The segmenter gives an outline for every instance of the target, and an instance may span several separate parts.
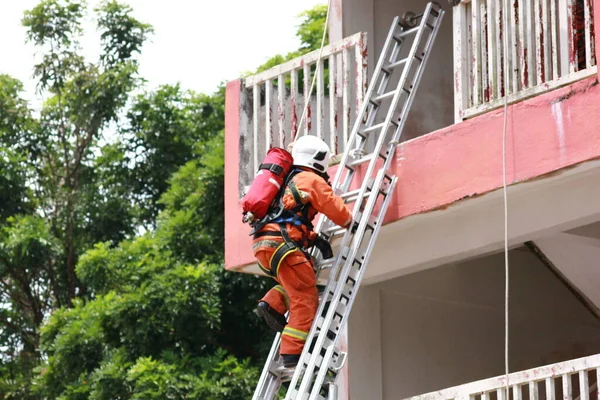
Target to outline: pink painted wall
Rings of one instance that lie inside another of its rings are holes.
[[[243,224],[241,220],[241,208],[239,204],[238,186],[239,176],[239,149],[240,127],[240,102],[242,86],[241,80],[229,81],[226,87],[225,114],[225,191],[224,195],[225,211],[225,262],[226,268],[231,268],[252,262],[251,239],[248,235],[249,230],[247,225]]]
[[[600,60],[600,7],[597,5],[593,7],[594,19],[593,18],[594,23],[595,47],[596,55],[596,64],[598,64],[598,60]],[[598,77],[600,81],[600,68],[598,71]]]
[[[497,110],[481,116],[437,131],[402,144],[397,151],[398,161],[393,169],[399,178],[399,183],[386,219],[388,223],[407,216],[439,209],[465,198],[480,195],[502,187],[502,143],[503,111]],[[507,167],[508,183],[512,184],[532,179],[600,156],[600,88],[595,77],[513,105],[509,107],[507,146]],[[225,191],[226,213],[225,220],[226,242],[225,262],[227,270],[253,263],[248,227],[241,222],[241,213],[237,199],[238,163],[240,81],[233,81],[227,85],[226,116],[226,180]]]

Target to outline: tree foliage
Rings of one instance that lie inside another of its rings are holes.
[[[43,0],[23,16],[28,41],[35,46],[38,60],[33,73],[45,102],[40,112],[33,112],[22,96],[23,84],[7,75],[0,75],[0,343],[0,398],[26,400],[57,399],[246,399],[251,395],[273,334],[251,311],[270,281],[256,277],[223,270],[224,244],[224,86],[209,96],[184,89],[178,84],[166,84],[150,90],[139,90],[144,80],[138,75],[138,57],[153,31],[152,26],[134,18],[131,7],[113,0],[105,0],[92,11],[83,0]],[[303,44],[296,54],[319,47],[325,13],[323,7],[304,13],[297,33]],[[97,60],[85,60],[80,44],[83,19],[93,18],[100,35],[101,53]]]
[[[267,70],[275,66],[303,55],[309,52],[320,49],[324,33],[327,10],[327,4],[322,4],[314,7],[299,14],[300,23],[297,28],[297,37],[300,41],[300,48],[284,55],[279,54],[269,58],[265,63],[258,67],[255,73]],[[330,43],[326,34],[324,45]]]
[[[159,202],[160,197],[168,189],[170,176],[181,166],[193,159],[195,153],[210,137],[224,128],[224,88],[210,96],[182,90],[179,84],[174,85],[163,85],[155,91],[137,96],[127,114],[128,125],[122,134],[127,137],[126,149],[135,163],[130,185],[135,194],[136,203],[142,205],[141,217],[144,222],[152,224],[159,212],[163,207]]]
[[[81,23],[86,14],[85,4],[78,1],[43,0],[31,10],[26,12],[23,21],[28,33],[28,38],[41,52],[41,59],[34,69],[34,76],[38,81],[38,88],[47,96],[36,127],[28,136],[34,137],[31,148],[24,149],[37,157],[32,161],[37,169],[38,197],[42,199],[41,209],[48,216],[54,233],[64,245],[64,259],[55,262],[55,272],[61,293],[57,294],[56,305],[71,304],[72,299],[84,290],[80,285],[74,272],[79,254],[98,238],[85,233],[97,233],[87,225],[95,221],[82,212],[82,192],[90,192],[94,188],[103,189],[91,178],[95,174],[85,171],[94,166],[93,151],[101,134],[108,124],[115,121],[133,89],[139,82],[135,57],[152,30],[150,26],[131,18],[131,8],[115,1],[107,1],[95,10],[98,29],[101,35],[103,51],[99,61],[93,63],[87,62],[81,54],[79,39],[82,34]]]

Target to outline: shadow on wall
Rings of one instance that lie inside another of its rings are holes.
[[[381,370],[384,399],[404,398],[504,374],[504,255],[500,253],[476,259],[432,269],[366,287],[379,293],[380,327],[372,327],[373,339],[381,341]],[[543,365],[600,353],[600,322],[573,294],[562,281],[527,248],[521,247],[510,251],[510,371],[514,372]],[[359,328],[361,318],[368,320],[369,316],[352,315],[349,337],[352,338],[352,327]],[[361,359],[362,367],[351,364],[351,368],[376,368]]]

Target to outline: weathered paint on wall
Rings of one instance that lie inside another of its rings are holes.
[[[499,189],[502,184],[502,139],[503,117],[501,109],[440,130],[404,143],[397,150],[398,161],[393,170],[399,177],[399,183],[386,219],[388,222],[412,215],[445,208],[457,201]],[[507,145],[507,167],[508,183],[512,184],[536,178],[582,162],[600,157],[600,89],[595,78],[590,78],[564,88],[509,106]],[[249,228],[242,224],[237,200],[234,196],[237,186],[239,126],[233,119],[239,116],[239,83],[230,83],[227,88],[226,155],[226,268],[232,269],[244,266],[254,262],[248,236]]]
[[[592,8],[589,1],[560,0],[558,6],[554,1],[537,0],[533,3],[518,0],[496,3],[483,0],[474,0],[454,6],[454,50],[456,85],[462,89],[456,91],[456,120],[460,121],[503,106],[505,92],[510,104],[597,74],[597,69],[594,54],[594,36],[591,12]],[[501,45],[504,40],[506,49]],[[508,69],[504,71],[505,62]]]
[[[343,4],[343,0],[333,0],[330,2],[331,6],[328,27],[328,34],[330,43],[343,39],[342,26]]]
[[[405,159],[396,171],[400,181],[396,195],[396,208],[391,211],[389,218],[399,218],[440,208],[467,197],[480,195],[502,187],[502,152],[503,110],[498,110],[419,138],[400,147],[397,154]],[[594,77],[565,88],[516,104],[508,108],[507,159],[507,182],[511,184],[535,178],[584,161],[600,157],[600,131],[597,127],[600,122],[600,89]]]
[[[247,233],[249,229],[241,223],[241,208],[239,204],[239,190],[238,186],[239,178],[241,124],[242,126],[241,111],[241,102],[242,84],[241,80],[229,81],[226,87],[225,112],[225,189],[224,197],[225,213],[225,266],[238,266],[241,260],[246,259],[251,255],[251,240]]]

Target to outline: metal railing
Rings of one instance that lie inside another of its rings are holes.
[[[554,400],[558,399],[571,400],[589,400],[598,398],[597,385],[600,379],[600,354],[587,357],[576,359],[509,374],[508,378],[509,394],[510,400]],[[495,377],[409,398],[411,400],[506,400],[506,375]]]
[[[254,172],[256,169],[270,147],[286,147],[299,134],[313,134],[323,139],[329,144],[334,155],[342,153],[367,88],[367,60],[366,33],[362,32],[325,46],[319,60],[319,49],[245,79],[246,96],[252,105],[245,110],[252,135],[244,142],[245,150],[251,153],[250,160]],[[318,62],[319,66],[315,86],[301,127],[298,126]]]
[[[593,0],[464,0],[453,9],[455,76],[455,117],[457,122],[500,106],[508,94],[508,102],[515,102],[592,75],[597,72],[594,42]],[[504,72],[505,59],[508,66],[508,82],[505,82]],[[508,51],[505,55],[503,40],[508,40]],[[506,27],[504,12],[508,12],[508,23]]]

